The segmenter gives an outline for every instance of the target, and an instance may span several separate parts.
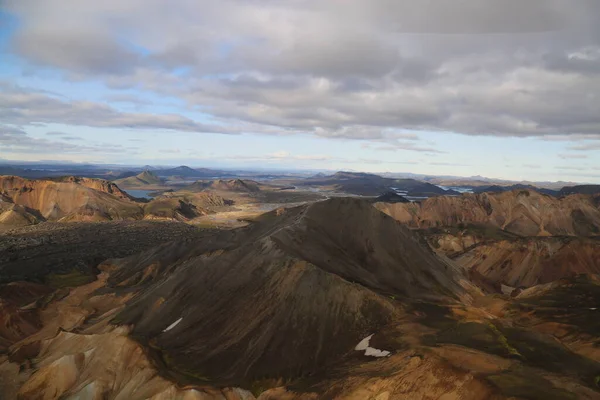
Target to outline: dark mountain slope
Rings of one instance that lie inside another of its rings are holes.
[[[260,378],[293,378],[322,371],[352,350],[361,339],[392,321],[395,313],[388,296],[407,300],[457,298],[466,292],[458,282],[460,275],[454,267],[443,262],[407,229],[376,210],[367,202],[354,199],[334,199],[324,202],[266,214],[254,226],[233,232],[222,232],[212,239],[188,245],[173,244],[116,263],[112,268],[118,268],[109,281],[115,287],[141,288],[142,292],[117,317],[120,324],[134,324],[133,335],[143,342],[150,341],[176,379],[193,382],[201,375],[215,384],[248,384]]]
[[[201,192],[207,190],[226,191],[248,193],[258,192],[261,190],[258,182],[251,180],[234,179],[228,180],[220,180],[206,181],[198,181],[182,188],[181,191]]]
[[[591,195],[600,193],[600,185],[576,185],[578,186],[565,187],[560,190],[558,194],[561,196],[565,196],[573,194],[584,194]]]
[[[149,171],[145,171],[135,176],[126,177],[121,179],[115,180],[114,183],[125,187],[133,187],[153,185],[159,185],[163,183],[163,180],[157,176],[154,172]]]
[[[368,196],[377,196],[388,191],[392,188],[408,192],[409,196],[457,195],[459,193],[451,190],[447,191],[435,185],[425,182],[418,181],[413,179],[399,179],[385,178],[374,174],[347,172],[339,172],[330,176],[316,177],[308,178],[295,184],[302,186],[329,186],[338,191],[352,194]]]

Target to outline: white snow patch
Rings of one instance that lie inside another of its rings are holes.
[[[360,342],[359,342],[355,348],[355,350],[360,351],[364,351],[368,348],[370,340],[374,335],[375,334],[371,334],[371,335],[365,338]]]
[[[372,334],[360,341],[355,348],[355,350],[360,351],[365,351],[365,356],[382,357],[386,357],[391,354],[389,351],[377,349],[369,346],[370,339],[375,335]]]
[[[381,350],[370,347],[368,347],[365,352],[365,356],[381,357],[385,357],[390,355],[390,352],[385,350]]]
[[[163,330],[163,332],[166,332],[172,329],[180,323],[183,319],[183,317],[181,317],[173,323]]]

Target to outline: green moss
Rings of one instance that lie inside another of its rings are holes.
[[[508,352],[511,355],[519,357],[523,357],[522,356],[515,348],[510,345],[507,338],[498,330],[496,326],[491,323],[488,323],[488,325],[493,332],[497,335],[498,339],[503,346]]]
[[[47,285],[56,288],[74,287],[84,285],[92,282],[96,279],[94,275],[90,274],[87,274],[76,269],[74,269],[69,272],[62,274],[57,274],[55,273],[47,275],[45,279]]]
[[[506,338],[496,327],[491,324],[485,324],[473,322],[457,323],[451,328],[438,333],[434,338],[428,337],[425,344],[431,345],[432,343],[439,344],[445,343],[450,344],[455,344],[475,349],[488,353],[506,357],[515,356],[520,357],[519,352],[509,344]]]
[[[501,328],[507,339],[522,356],[526,364],[553,372],[572,376],[579,379],[585,384],[590,387],[597,387],[595,380],[600,372],[600,363],[582,356],[571,351],[561,343],[552,338],[546,336],[539,333],[516,328]]]
[[[576,395],[565,390],[553,386],[551,382],[526,369],[519,369],[514,371],[508,371],[498,374],[488,376],[487,380],[500,389],[504,395],[533,400],[573,400],[577,398]]]
[[[169,354],[162,352],[160,353],[162,361],[166,367],[170,370],[187,378],[194,382],[210,382],[210,378],[197,372],[182,368],[180,364],[175,361]]]

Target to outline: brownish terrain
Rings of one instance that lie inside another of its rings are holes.
[[[600,196],[584,195],[573,195],[561,198],[557,198],[530,190],[516,190],[510,192],[474,194],[465,194],[455,197],[445,196],[433,197],[418,203],[378,203],[376,207],[397,220],[414,228],[447,227],[457,226],[458,224],[477,223],[490,225],[521,236],[551,236],[555,235],[592,236],[600,234]]]
[[[82,399],[410,399],[600,399],[600,352],[595,350],[600,332],[595,306],[600,302],[600,282],[595,275],[579,276],[532,287],[515,296],[487,295],[474,284],[467,269],[446,257],[444,239],[437,255],[418,232],[414,232],[375,209],[367,200],[337,198],[321,202],[267,212],[242,229],[203,231],[183,223],[119,222],[100,224],[55,224],[65,235],[37,232],[45,224],[10,231],[10,245],[0,248],[0,260],[25,261],[34,249],[38,253],[19,269],[0,285],[0,297],[4,318],[0,330],[0,395],[4,398],[37,399],[77,398]],[[463,230],[455,256],[476,245],[520,238],[496,228],[495,232]],[[85,280],[66,267],[78,261],[87,262]],[[147,230],[149,239],[136,248],[130,244]],[[431,244],[435,234],[439,241],[449,233],[438,231],[425,235]],[[50,261],[41,256],[52,249],[61,251]],[[98,249],[95,257],[85,258],[85,247]],[[54,264],[69,257],[62,270],[57,273]],[[178,233],[165,231],[162,227],[187,227]],[[589,246],[591,239],[580,239]]]
[[[128,188],[159,187],[165,183],[160,177],[149,171],[145,171],[137,175],[119,179],[118,179],[113,182],[121,187]]]
[[[459,197],[442,197],[432,198],[419,203],[377,203],[376,207],[411,227],[416,228],[436,251],[447,256],[467,271],[471,280],[489,292],[517,293],[514,288],[525,288],[583,274],[600,274],[600,239],[598,235],[600,224],[600,197],[588,195],[570,195],[559,199],[532,191],[518,190],[504,193],[465,194]]]
[[[169,198],[161,197],[151,201],[143,201],[130,196],[113,183],[105,180],[72,177],[49,179],[29,180],[17,177],[5,176],[0,178],[0,227],[4,229],[47,221],[58,221],[63,222],[86,221],[94,222],[151,219],[186,221],[215,212],[212,209],[228,205],[227,201],[215,194],[203,194],[189,198]]]

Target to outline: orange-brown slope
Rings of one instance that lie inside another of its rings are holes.
[[[104,180],[72,177],[49,180],[32,180],[11,176],[0,177],[0,191],[13,203],[34,211],[42,218],[46,220],[74,220],[140,219],[143,215],[141,208],[125,193],[112,183]]]
[[[145,203],[132,198],[113,183],[104,180],[72,177],[49,179],[30,180],[12,176],[0,176],[0,224],[4,226],[21,226],[44,221],[58,221],[62,222],[83,221],[93,222],[119,220],[162,219],[185,221],[209,213],[209,208],[225,202],[217,196],[204,194],[188,199],[175,199],[161,198]]]
[[[540,236],[563,235],[590,236],[600,234],[600,196],[572,195],[560,199],[529,190],[517,190],[503,193],[464,194],[456,197],[443,196],[430,198],[421,203],[399,204],[376,203],[376,207],[399,221],[415,228],[423,228],[447,226],[456,226],[462,223],[485,223],[522,236]]]
[[[591,239],[579,238],[531,238],[533,239],[506,240],[474,246],[453,260],[471,271],[483,276],[489,281],[514,287],[527,287],[546,283],[580,274],[600,274],[600,241]]]

